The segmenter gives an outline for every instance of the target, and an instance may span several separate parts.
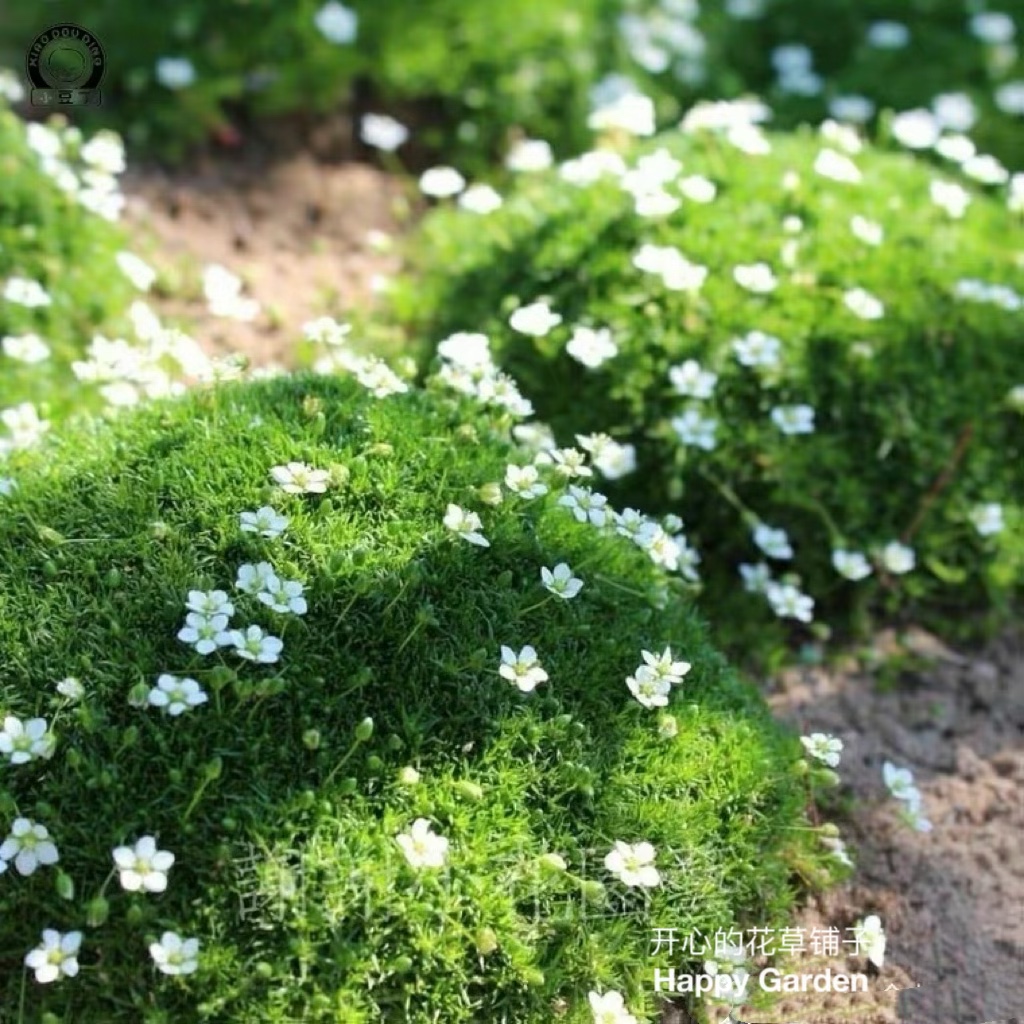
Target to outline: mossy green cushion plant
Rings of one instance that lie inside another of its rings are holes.
[[[687,131],[665,135],[624,158],[613,150],[593,151],[549,174],[526,176],[500,209],[485,215],[443,208],[428,218],[411,251],[412,275],[392,291],[392,314],[417,337],[439,342],[454,332],[479,332],[490,339],[490,359],[512,375],[561,445],[602,432],[636,450],[614,460],[605,494],[647,512],[680,514],[686,526],[685,575],[705,587],[704,610],[723,633],[756,644],[773,612],[789,625],[839,624],[870,608],[929,610],[949,616],[1001,602],[1021,581],[1024,429],[1020,213],[1009,212],[1004,189],[986,195],[907,156],[879,154],[834,124],[822,135],[766,136],[746,120],[747,109],[721,106],[694,110]],[[438,365],[431,352],[421,352],[424,367]]]
[[[197,347],[178,332],[165,331],[149,308],[132,300],[149,288],[156,274],[126,247],[129,240],[117,222],[123,202],[116,176],[125,168],[121,139],[106,132],[87,137],[65,121],[25,124],[0,101],[0,328],[0,457],[10,448],[35,441],[51,421],[78,412],[134,403],[142,397],[166,394],[185,370],[195,373],[206,363]]]
[[[760,697],[733,674],[676,588],[635,543],[562,507],[566,478],[553,465],[529,481],[507,469],[530,460],[506,440],[508,423],[464,400],[395,388],[382,399],[353,379],[289,377],[221,386],[49,439],[46,450],[18,453],[0,510],[0,699],[4,788],[0,803],[6,869],[0,879],[0,1015],[15,1020],[268,1022],[548,1022],[559,1004],[570,1022],[591,1021],[588,992],[621,991],[639,1020],[655,1021],[649,954],[651,926],[712,931],[785,918],[798,877],[821,877],[823,845],[806,825],[800,745],[774,725]],[[652,845],[654,859],[631,874],[605,859],[616,843]],[[40,827],[31,875],[18,869],[19,817]],[[66,937],[64,954],[23,960],[46,928]]]

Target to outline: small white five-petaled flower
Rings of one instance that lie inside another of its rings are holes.
[[[482,533],[482,523],[478,514],[474,512],[464,510],[460,506],[449,503],[443,522],[446,527],[470,543],[483,547],[489,547],[490,543]]]
[[[229,637],[237,655],[243,659],[264,664],[276,663],[283,648],[283,640],[267,634],[258,625],[252,625],[244,632],[236,630],[230,632]]]
[[[661,880],[660,875],[654,864],[656,853],[654,848],[648,841],[631,845],[620,840],[615,842],[613,849],[606,856],[604,862],[606,869],[616,876],[627,886],[651,888],[659,885]]]
[[[502,644],[501,651],[501,664],[498,671],[502,677],[512,682],[523,692],[532,692],[539,683],[547,681],[549,677],[546,671],[540,666],[535,648],[527,644],[517,653],[511,648]]]
[[[404,853],[409,864],[415,869],[430,868],[440,868],[444,866],[449,847],[448,839],[433,832],[429,820],[424,818],[417,818],[408,832],[397,836],[396,841]]]
[[[53,982],[62,977],[75,977],[79,970],[77,956],[82,940],[82,932],[74,931],[63,934],[53,929],[43,929],[41,944],[26,955],[24,960],[25,966],[34,971],[37,982],[45,984]]]
[[[816,732],[809,735],[801,737],[801,742],[808,754],[832,768],[836,767],[840,762],[841,752],[843,748],[843,743],[841,739],[825,733]]]
[[[158,850],[154,836],[142,836],[133,847],[127,846],[116,847],[112,852],[112,856],[119,873],[121,885],[125,890],[131,892],[142,891],[157,893],[165,891],[167,887],[167,874],[175,862],[175,855],[168,851]]]
[[[326,492],[329,482],[329,473],[325,470],[316,469],[304,463],[296,462],[291,462],[285,465],[274,466],[271,470],[272,479],[287,493],[296,494],[317,494]]]
[[[583,587],[583,581],[573,576],[572,571],[566,563],[558,563],[552,570],[545,567],[541,567],[541,577],[544,586],[553,594],[567,600],[576,596]]]
[[[283,532],[289,523],[288,517],[279,514],[271,506],[264,506],[255,511],[247,511],[240,513],[240,525],[243,532],[255,533],[267,538],[275,538]]]
[[[164,931],[159,942],[150,944],[149,952],[158,970],[167,975],[186,975],[194,972],[198,966],[199,939],[194,938],[182,939],[176,932]]]
[[[39,866],[49,866],[57,863],[59,859],[58,851],[45,827],[26,818],[20,817],[13,822],[10,833],[0,847],[0,862],[6,863],[13,860],[15,868],[21,876],[31,876]]]
[[[168,674],[161,674],[158,678],[156,686],[149,691],[147,701],[150,706],[165,709],[170,716],[177,717],[186,711],[208,701],[207,695],[196,681],[190,678],[181,678]]]

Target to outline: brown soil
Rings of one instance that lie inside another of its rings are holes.
[[[357,162],[349,124],[343,118],[328,118],[311,125],[291,121],[268,124],[260,132],[193,156],[180,170],[155,166],[130,167],[122,182],[128,200],[125,221],[140,239],[137,248],[171,284],[170,293],[152,300],[159,313],[181,324],[213,354],[243,353],[256,365],[290,365],[293,347],[304,322],[327,313],[344,319],[348,311],[369,301],[374,276],[395,271],[395,257],[380,253],[370,242],[373,232],[395,233],[404,201],[400,180],[367,163]],[[200,287],[202,265],[219,262],[244,280],[247,293],[263,307],[259,318],[247,323],[210,315]]]
[[[835,974],[866,970],[871,976],[868,994],[801,994],[784,997],[772,1012],[741,1009],[734,1020],[804,1022],[810,1024],[972,1024],[1014,1021],[1024,1008],[1024,633],[1009,634],[970,656],[954,652],[919,630],[899,636],[883,632],[871,651],[837,668],[804,668],[788,671],[772,685],[769,700],[778,715],[805,734],[821,730],[844,740],[840,773],[843,793],[853,798],[853,812],[837,821],[858,868],[852,880],[805,907],[797,926],[846,928],[867,914],[879,914],[888,939],[882,972],[842,956],[798,959],[785,970],[809,974],[829,965]],[[882,763],[886,760],[913,770],[933,832],[918,834],[896,820],[897,804],[882,784]],[[878,658],[909,654],[928,659],[928,666],[905,674],[890,688],[880,688]]]

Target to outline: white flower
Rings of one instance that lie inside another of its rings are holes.
[[[474,184],[465,190],[459,197],[457,201],[459,207],[473,213],[484,215],[494,212],[503,205],[503,200],[500,194],[491,186],[484,184]]]
[[[625,1006],[623,996],[618,991],[611,991],[601,994],[595,991],[589,991],[588,1000],[593,1014],[594,1024],[637,1024],[637,1018],[628,1011]]]
[[[255,318],[259,312],[259,305],[254,300],[243,298],[241,294],[242,280],[226,268],[218,264],[206,265],[203,271],[203,289],[211,314],[247,322]]]
[[[574,448],[554,448],[550,450],[539,452],[535,458],[535,465],[550,465],[556,473],[568,479],[579,477],[593,477],[593,470],[585,464],[585,454]]]
[[[848,580],[857,581],[864,579],[871,574],[872,570],[870,563],[863,553],[841,549],[835,549],[832,553],[832,563],[837,572]]]
[[[793,618],[805,623],[810,623],[813,619],[814,600],[801,592],[794,585],[771,582],[766,585],[765,594],[775,614],[781,618]]]
[[[857,184],[863,179],[860,171],[850,158],[830,148],[824,148],[819,153],[813,166],[816,173],[835,181],[848,184]]]
[[[941,156],[956,163],[961,164],[975,155],[976,147],[973,141],[967,136],[956,134],[944,135],[935,144],[935,152]]]
[[[605,868],[626,885],[632,887],[654,887],[660,884],[661,878],[654,864],[656,853],[654,848],[648,841],[632,845],[620,840],[615,842],[613,849],[606,855],[604,862]]]
[[[448,839],[433,832],[429,821],[424,818],[417,818],[408,832],[396,836],[396,841],[402,850],[409,864],[416,869],[443,867],[449,850],[449,843]]]
[[[268,588],[271,581],[276,579],[276,575],[270,563],[264,561],[256,564],[246,563],[239,567],[235,585],[237,589],[252,595],[256,595]]]
[[[165,975],[184,975],[194,973],[198,966],[199,939],[195,938],[182,939],[176,932],[164,931],[159,942],[150,944],[149,952],[158,970]]]
[[[427,196],[434,198],[450,198],[462,192],[467,184],[464,178],[456,169],[446,166],[432,167],[424,172],[419,179],[419,186],[422,193]]]
[[[8,445],[15,447],[27,447],[37,443],[50,428],[50,422],[40,418],[36,408],[31,402],[23,402],[16,406],[5,409],[0,413],[0,420],[7,428],[11,435]]]
[[[832,768],[836,767],[840,764],[841,754],[844,746],[842,740],[836,737],[825,733],[816,732],[809,735],[801,737],[801,742],[808,754]]]
[[[904,574],[913,570],[916,563],[916,557],[913,549],[896,541],[892,541],[883,548],[881,554],[882,563],[886,570],[894,574]]]
[[[656,128],[654,104],[650,97],[637,93],[627,93],[606,104],[600,106],[589,115],[587,125],[593,132],[620,131],[637,136],[644,137],[654,135]]]
[[[886,938],[879,917],[875,915],[871,915],[854,925],[854,933],[858,952],[866,956],[869,961],[879,968],[883,966],[886,943]]]
[[[440,358],[457,366],[469,370],[478,370],[489,369],[493,366],[488,337],[482,333],[458,332],[438,342],[437,353]]]
[[[318,11],[314,18],[315,25],[328,41],[337,45],[347,45],[356,39],[358,28],[358,14],[335,0],[329,0]]]
[[[697,409],[688,409],[681,415],[671,419],[670,424],[682,444],[696,447],[706,450],[713,450],[716,445],[715,433],[718,424],[717,420],[703,417]]]
[[[691,175],[678,180],[677,186],[684,198],[696,203],[710,203],[716,198],[717,189],[714,183],[706,177],[699,175]]]
[[[646,650],[641,651],[642,659],[657,678],[667,681],[672,685],[678,685],[682,683],[683,678],[690,670],[692,666],[688,661],[675,661],[670,647],[666,647],[663,652],[659,655]]]
[[[1004,113],[1009,115],[1024,116],[1024,80],[1016,80],[1002,84],[995,90],[994,99],[997,107]]]
[[[548,674],[539,664],[535,649],[529,645],[524,646],[518,654],[510,647],[501,645],[501,663],[499,670],[500,676],[512,682],[523,692],[532,692],[538,684],[548,680]]]
[[[553,154],[550,144],[544,140],[530,139],[524,139],[515,143],[507,155],[505,161],[506,168],[514,172],[533,172],[545,170],[551,167],[553,163]]]
[[[4,477],[0,477],[0,497],[10,497],[17,488],[17,482],[12,478]]]
[[[539,497],[547,493],[548,487],[539,480],[539,472],[534,465],[521,466],[509,464],[506,471],[505,480],[505,486],[511,491],[521,497],[528,500]]]
[[[186,88],[194,83],[196,76],[195,68],[190,60],[184,57],[162,57],[157,60],[155,67],[156,80],[166,88],[174,90]]]
[[[586,488],[570,485],[567,493],[559,499],[558,504],[569,509],[577,521],[582,523],[589,522],[594,525],[600,527],[604,526],[607,519],[607,498],[603,495]]]
[[[297,581],[284,581],[273,575],[264,583],[264,589],[256,595],[258,600],[276,612],[283,614],[290,613],[300,616],[305,615],[308,609],[307,601],[303,595],[304,588],[302,583]]]
[[[479,515],[474,512],[467,512],[457,505],[449,503],[443,522],[446,527],[456,533],[466,541],[481,547],[489,547],[490,543],[480,532],[482,525]]]
[[[62,977],[75,977],[79,970],[77,956],[82,940],[82,932],[72,931],[64,934],[52,929],[43,929],[41,945],[24,956],[24,965],[35,972],[36,981],[44,984],[53,982]]]
[[[578,326],[574,328],[572,337],[566,347],[566,352],[583,365],[593,369],[598,367],[618,353],[618,348],[612,338],[611,331],[606,328],[595,330],[588,327]]]
[[[285,465],[274,466],[271,470],[271,477],[286,493],[297,494],[315,494],[324,493],[327,489],[330,478],[328,471],[315,469],[307,464],[296,462],[291,462]]]
[[[711,398],[718,379],[717,375],[709,371],[702,370],[697,360],[690,359],[679,365],[670,367],[669,372],[670,381],[674,389],[678,394],[698,399],[706,399]]]
[[[775,276],[770,266],[762,262],[749,265],[736,265],[733,270],[733,277],[737,284],[749,291],[760,294],[764,294],[774,291],[778,285],[778,280]]]
[[[405,126],[395,119],[387,115],[368,113],[363,116],[360,123],[360,137],[366,145],[388,152],[394,152],[409,139],[409,131]]]
[[[82,699],[85,694],[85,689],[83,685],[77,678],[68,677],[54,684],[58,693],[70,700],[75,701]]]
[[[310,342],[331,345],[342,345],[352,329],[351,325],[340,323],[331,317],[324,316],[305,323],[302,329],[304,337]]]
[[[52,300],[49,294],[38,281],[16,276],[7,279],[3,293],[3,298],[9,302],[31,308],[49,306]]]
[[[880,245],[884,239],[884,230],[881,224],[868,220],[860,215],[854,215],[850,222],[850,227],[855,237],[866,244],[874,246]]]
[[[638,668],[634,675],[626,677],[626,684],[631,693],[641,705],[647,708],[654,708],[667,706],[671,689],[671,683],[657,674],[650,666],[645,665]]]
[[[921,798],[920,793],[914,784],[914,776],[910,769],[897,767],[886,759],[883,764],[883,780],[890,793],[895,799],[906,802],[910,805],[919,805]]]
[[[2,348],[4,353],[12,359],[31,365],[37,364],[46,360],[51,354],[50,348],[37,334],[30,333],[20,336],[5,336],[2,340]]]
[[[881,49],[903,49],[910,41],[910,32],[906,25],[895,21],[884,20],[870,23],[866,37],[869,46]]]
[[[43,718],[35,718],[24,722],[15,716],[7,715],[3,722],[3,728],[0,732],[0,753],[7,757],[11,765],[23,764],[39,758],[49,758],[53,754],[54,740]]]
[[[387,364],[384,360],[376,357],[368,357],[358,362],[354,367],[354,371],[357,381],[372,393],[375,398],[382,399],[392,395],[408,392],[408,386]]]
[[[177,634],[178,639],[191,646],[201,655],[208,655],[231,642],[227,631],[229,619],[225,614],[209,617],[197,612],[189,612],[186,617],[185,625]]]
[[[609,480],[617,480],[635,471],[637,466],[636,449],[633,444],[623,444],[610,440],[602,446],[601,450],[593,453],[593,464],[595,469],[605,478]]]
[[[649,519],[634,508],[626,508],[620,513],[613,513],[616,532],[620,535],[629,539],[640,545],[642,540],[641,535],[647,528],[653,529],[655,524],[651,523]]]
[[[815,428],[814,420],[815,412],[811,406],[803,404],[804,405],[779,406],[772,409],[771,418],[773,422],[784,434],[789,435],[809,434],[814,432]]]
[[[858,124],[866,123],[872,116],[875,110],[875,103],[868,98],[860,95],[852,94],[833,97],[829,103],[829,112],[832,117],[840,121]]]
[[[157,685],[148,692],[147,701],[150,706],[164,709],[174,718],[188,710],[208,701],[207,695],[196,681],[190,678],[181,678],[168,674],[158,676]]]
[[[633,256],[632,263],[638,270],[660,276],[666,289],[682,291],[698,291],[703,285],[707,277],[708,271],[706,267],[691,263],[676,247],[645,244]]]
[[[858,287],[845,292],[843,298],[844,304],[853,314],[862,319],[869,320],[876,320],[882,318],[885,314],[885,308],[881,301],[862,288]]]
[[[142,890],[147,892],[158,893],[167,890],[167,874],[175,862],[175,855],[167,851],[158,850],[154,836],[146,835],[139,839],[133,847],[121,846],[113,849],[112,856],[119,873],[121,886],[127,891],[134,892]]]
[[[925,108],[916,108],[898,114],[892,119],[891,130],[894,138],[901,144],[911,149],[918,150],[932,149],[941,135],[941,125],[933,113]]]
[[[995,185],[1001,185],[1007,183],[1010,178],[1009,172],[995,157],[985,154],[979,154],[964,161],[961,167],[964,174],[984,184]]]
[[[235,629],[229,633],[230,643],[234,646],[236,654],[246,660],[253,661],[263,664],[269,664],[276,663],[283,648],[283,641],[276,637],[267,634],[258,626],[252,625],[244,632]]]
[[[151,288],[157,277],[156,272],[144,261],[133,253],[126,251],[121,251],[116,254],[116,262],[123,273],[138,290],[145,292]]]
[[[230,618],[234,613],[234,607],[225,591],[217,590],[206,592],[194,590],[189,592],[186,606],[188,610],[198,613],[207,618],[211,618],[215,616],[224,616]]]
[[[277,538],[288,526],[289,518],[280,514],[270,506],[264,506],[255,511],[247,511],[240,513],[240,527],[243,532],[256,533],[266,538]]]
[[[562,317],[558,314],[554,313],[546,302],[537,302],[521,307],[513,312],[509,320],[510,326],[518,332],[535,337],[543,337],[562,322]]]
[[[1009,15],[1002,12],[990,11],[983,11],[975,14],[971,17],[969,25],[971,33],[978,39],[990,45],[1001,45],[1009,43],[1015,38],[1016,28],[1014,21]]]
[[[565,563],[558,563],[552,571],[546,567],[541,567],[541,575],[543,586],[553,594],[567,600],[571,599],[579,593],[583,586],[583,581],[573,576],[570,567]]]
[[[780,528],[776,529],[761,523],[756,526],[753,532],[753,540],[757,547],[771,558],[782,560],[792,559],[794,552],[785,530]]]
[[[749,564],[739,564],[739,571],[744,583],[744,588],[748,593],[761,594],[765,593],[768,584],[772,582],[771,569],[766,563],[760,562],[755,565]]]
[[[755,329],[743,337],[735,339],[732,343],[733,350],[738,360],[742,365],[750,367],[773,367],[779,364],[781,342],[778,338]]]
[[[970,520],[979,534],[984,537],[1000,533],[1005,527],[1002,504],[996,503],[986,503],[975,506],[970,513]]]
[[[21,876],[31,876],[39,866],[49,866],[57,863],[59,859],[58,851],[45,827],[26,818],[20,817],[14,820],[10,833],[0,847],[0,861],[5,862],[14,861],[14,866]]]
[[[939,122],[944,129],[956,132],[965,132],[971,130],[974,126],[978,118],[977,110],[970,96],[963,92],[941,93],[932,99],[932,109]]]
[[[840,862],[848,867],[855,867],[848,854],[846,845],[843,840],[837,837],[823,835],[820,840]]]

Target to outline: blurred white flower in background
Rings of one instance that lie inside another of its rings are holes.
[[[358,17],[357,13],[335,0],[329,0],[317,12],[314,18],[315,25],[326,39],[330,42],[339,45],[345,45],[354,41],[358,31]]]
[[[184,57],[162,57],[157,60],[155,67],[155,73],[157,81],[166,88],[176,90],[185,88],[193,84],[196,78],[195,68],[190,60]]]
[[[365,144],[374,148],[387,152],[394,152],[409,139],[409,132],[406,127],[394,118],[387,115],[372,113],[368,113],[362,117],[360,124],[360,137]]]

